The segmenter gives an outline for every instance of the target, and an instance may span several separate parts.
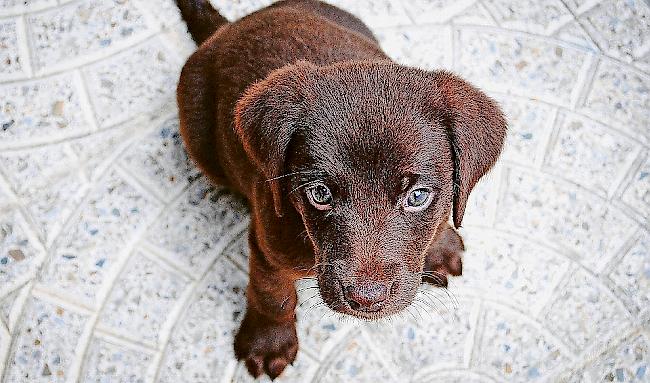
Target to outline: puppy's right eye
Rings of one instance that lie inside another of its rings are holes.
[[[328,187],[321,183],[319,183],[307,189],[307,195],[310,202],[314,207],[320,210],[326,210],[331,209],[332,195]]]

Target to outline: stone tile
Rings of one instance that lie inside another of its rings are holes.
[[[89,318],[88,316],[74,312],[68,309],[36,298],[32,298],[24,314],[13,344],[8,363],[4,382],[8,383],[31,382],[65,382],[71,371],[78,342]]]
[[[549,153],[544,165],[545,171],[556,174],[579,184],[598,193],[604,198],[613,192],[621,177],[626,171],[637,156],[640,149],[638,144],[616,132],[592,120],[567,113],[561,113],[559,117],[558,134],[551,146]]]
[[[173,331],[160,366],[159,382],[172,383],[180,382],[193,383],[223,380],[227,366],[235,362],[232,343],[237,329],[245,311],[245,293],[248,277],[240,271],[228,260],[222,257],[215,264],[198,287],[195,293]]]
[[[394,28],[378,29],[375,34],[385,52],[393,59],[401,64],[430,70],[435,69],[451,69],[452,63],[451,34],[451,28],[447,26],[431,25],[427,26],[414,26],[398,28]]]
[[[602,0],[564,0],[564,4],[575,13],[582,13],[586,10],[591,8]]]
[[[151,227],[145,237],[148,242],[163,251],[174,261],[185,266],[198,275],[206,269],[208,264],[216,257],[230,240],[241,231],[246,223],[246,211],[241,201],[224,189],[210,185],[202,178],[191,185],[176,204],[166,209],[164,215],[155,223]]]
[[[581,25],[576,21],[571,21],[563,26],[552,35],[562,41],[576,46],[576,47],[584,49],[595,53],[599,53],[599,48],[595,44]]]
[[[628,216],[608,205],[602,199],[568,183],[515,169],[510,169],[507,176],[507,189],[497,209],[497,226],[524,233],[534,238],[544,239],[561,248],[565,248],[575,252],[575,257],[586,266],[592,269],[602,267],[615,253],[634,230],[636,225]]]
[[[555,44],[548,41],[529,36],[465,27],[461,27],[458,48],[458,71],[475,84],[489,90],[497,90],[527,97],[534,93],[535,98],[564,106],[571,102],[573,90],[576,86],[582,64],[587,58],[586,53],[576,49]]]
[[[132,256],[113,285],[99,318],[100,325],[106,326],[128,338],[134,338],[154,344],[160,342],[161,330],[166,321],[169,314],[179,302],[180,297],[189,285],[188,279],[146,258],[141,251],[136,251]]]
[[[116,381],[124,382],[141,383],[145,382],[146,371],[153,358],[151,354],[142,350],[130,349],[117,343],[94,337],[90,342],[84,363],[84,367],[81,373],[83,382],[89,382],[102,383]]]
[[[130,140],[137,136],[136,132],[143,129],[141,124],[126,123],[110,129],[105,130],[83,137],[69,141],[68,143],[72,150],[76,155],[88,179],[97,179],[106,169],[116,161],[116,155],[125,149],[127,145],[131,144]]]
[[[466,251],[463,257],[463,276],[453,280],[452,291],[458,289],[469,294],[478,295],[517,307],[533,316],[549,298],[553,289],[571,263],[565,258],[548,249],[511,235],[506,235],[476,228],[478,229],[466,229],[463,234]]]
[[[412,0],[406,3],[406,11],[417,24],[434,23],[444,23],[455,16],[478,6],[474,0],[464,0],[460,1],[448,0]]]
[[[181,66],[158,39],[153,39],[85,68],[84,73],[91,99],[97,118],[102,126],[107,126],[135,117],[158,111],[168,111],[175,106],[175,90]],[[147,72],[147,77],[139,75]]]
[[[373,30],[378,28],[391,26],[412,24],[406,12],[402,2],[395,0],[385,0],[381,1],[365,0],[350,1],[344,0],[328,0],[327,2],[343,9],[351,13],[359,18]]]
[[[219,13],[231,21],[234,21],[239,19],[274,2],[274,0],[212,0],[211,3],[218,9]]]
[[[327,364],[323,365],[319,371],[319,377],[315,380],[320,383],[329,383],[355,381],[372,382],[396,382],[401,381],[394,377],[385,365],[374,355],[371,347],[359,336],[346,337],[345,342],[339,348],[332,352],[331,358]]]
[[[506,142],[501,158],[509,160],[521,164],[532,166],[540,159],[542,151],[546,145],[546,141],[550,135],[552,121],[555,115],[555,108],[543,103],[517,98],[499,95],[495,97],[506,116],[508,123],[508,132],[506,138]]]
[[[0,85],[0,94],[4,94],[0,102],[0,146],[5,147],[20,142],[49,141],[77,135],[89,132],[92,128],[85,119],[79,99],[78,92],[74,85],[74,78],[69,74],[64,74],[31,81]]]
[[[487,308],[482,319],[484,326],[482,336],[479,341],[480,348],[473,351],[477,366],[480,370],[498,377],[498,380],[512,382],[526,382],[543,381],[551,375],[556,368],[568,361],[568,356],[564,354],[554,340],[543,333],[528,319],[506,311],[498,310],[494,308]]]
[[[342,321],[340,315],[327,308],[319,295],[317,286],[314,280],[310,279],[300,280],[296,287],[298,293],[299,299],[296,312],[297,316],[297,330],[300,341],[300,349],[308,351],[318,359],[322,361],[336,345],[344,335],[350,331],[353,325]]]
[[[228,248],[224,251],[224,255],[228,256],[231,260],[247,273],[248,273],[249,269],[249,244],[248,240],[249,236],[249,230],[245,230],[236,237],[236,238],[231,241]]]
[[[645,161],[635,173],[625,186],[621,199],[626,204],[634,211],[644,217],[649,218],[650,216],[650,156],[648,156]]]
[[[40,71],[47,71],[60,66],[64,63],[80,59],[85,60],[102,51],[110,51],[143,37],[147,32],[144,17],[132,1],[124,0],[113,0],[107,1],[93,0],[82,2],[74,2],[39,13],[32,14],[27,17],[28,28],[34,59],[33,65]]]
[[[23,308],[31,287],[30,283],[17,288],[13,291],[0,299],[0,317],[8,327],[11,334],[13,332],[17,324],[21,312]]]
[[[25,13],[29,11],[34,11],[55,5],[58,2],[55,0],[0,0],[0,15],[11,14],[16,14]]]
[[[175,116],[167,120],[159,122],[160,126],[131,146],[119,162],[122,166],[135,176],[140,182],[151,185],[158,191],[160,196],[166,200],[173,198],[194,179],[198,177],[199,171],[190,161],[183,147],[179,131],[179,119]]]
[[[615,382],[647,382],[650,374],[650,343],[647,337],[642,335],[637,335],[623,340],[621,343],[607,351],[588,364],[586,368],[586,372],[592,381]]]
[[[0,211],[0,296],[11,291],[20,285],[33,278],[41,263],[44,256],[44,250],[38,242],[29,232],[27,223],[17,210],[9,210],[7,211]]]
[[[57,241],[49,262],[39,280],[56,290],[60,290],[64,294],[90,306],[97,306],[97,291],[103,284],[106,276],[115,265],[136,233],[142,230],[144,226],[158,210],[158,204],[119,176],[116,172],[111,172],[99,182],[89,195],[78,215],[72,218],[70,225]]]
[[[642,0],[619,1],[615,0],[604,0],[580,17],[597,41],[600,46],[610,55],[629,61],[646,53],[650,50],[650,6]]]
[[[476,184],[469,197],[463,219],[463,226],[480,225],[491,225],[494,218],[493,209],[497,196],[501,174],[497,169],[493,169],[488,173]]]
[[[406,319],[391,320],[390,323],[372,324],[365,325],[372,341],[378,346],[377,351],[383,358],[399,368],[399,376],[406,381],[417,381],[414,377],[425,368],[437,369],[463,368],[465,349],[473,326],[471,313],[473,305],[471,301],[461,301],[456,309],[449,306],[449,311],[440,307],[442,315],[432,312],[427,313],[424,308],[431,304],[440,304],[434,301],[420,305],[423,309],[418,310],[419,314],[412,316],[402,316]],[[426,295],[419,294],[418,302],[426,302],[431,299]],[[434,288],[423,287],[430,290]]]
[[[181,18],[180,12],[174,0],[159,0],[155,2],[144,0],[130,0],[135,2],[140,9],[145,9],[145,13],[156,20],[161,28],[168,28],[179,23],[185,23]],[[215,1],[211,1],[211,3],[218,3]]]
[[[622,305],[611,297],[605,288],[582,270],[572,272],[566,284],[559,287],[552,302],[545,311],[545,324],[556,335],[572,346],[576,352],[583,351],[587,347],[604,342],[623,327],[629,320],[629,316]]]
[[[532,0],[488,0],[484,2],[485,6],[491,9],[500,26],[510,29],[520,30],[537,34],[547,35],[574,18],[569,11],[560,0],[547,0],[543,2],[539,2]]]
[[[17,25],[16,19],[6,19],[4,20],[0,20],[0,79],[9,79],[24,76],[24,67],[18,46]]]
[[[613,270],[608,271],[608,276],[615,284],[619,286],[625,295],[624,300],[630,303],[629,309],[635,312],[638,312],[650,308],[650,235],[646,232],[642,232],[638,240],[622,259],[613,266]]]
[[[74,209],[80,202],[88,185],[79,170],[77,158],[68,151],[66,146],[62,144],[56,144],[25,150],[8,152],[0,155],[0,161],[7,175],[7,179],[14,193],[19,196],[36,227],[38,237],[43,243],[48,244],[52,241]]]
[[[599,64],[590,90],[583,105],[579,106],[581,111],[603,122],[610,122],[618,128],[628,131],[646,142],[650,142],[650,134],[647,128],[650,123],[650,81],[650,77],[644,76],[618,64],[604,59]]]
[[[453,24],[464,25],[492,26],[497,26],[493,18],[485,7],[485,6],[480,3],[475,3],[457,15],[451,20]]]

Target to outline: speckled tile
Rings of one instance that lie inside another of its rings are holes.
[[[463,0],[459,1],[453,0],[411,0],[405,8],[407,12],[417,24],[438,23],[442,23],[465,11],[478,7],[479,5],[475,3],[475,0]]]
[[[483,226],[492,224],[493,219],[493,208],[496,201],[501,174],[494,169],[485,176],[476,184],[469,197],[463,219],[463,224],[468,226],[475,225]]]
[[[518,316],[512,312],[491,308],[487,308],[482,319],[483,330],[480,342],[480,349],[476,350],[474,355],[478,368],[495,376],[501,381],[516,382],[529,382],[542,381],[550,375],[562,363],[567,361],[568,356],[562,352],[556,341],[540,331],[530,319]]]
[[[463,277],[453,279],[452,290],[459,289],[467,294],[476,294],[521,308],[525,312],[534,315],[549,298],[559,280],[569,267],[570,261],[544,247],[523,240],[514,235],[508,235],[485,230],[468,228],[463,232],[466,251],[463,257]]]
[[[650,371],[650,342],[646,336],[638,335],[628,339],[624,339],[621,343],[601,355],[587,365],[586,372],[592,381],[615,382],[648,382]]]
[[[11,334],[18,324],[20,318],[19,315],[22,311],[28,294],[31,288],[31,284],[25,284],[17,288],[13,291],[3,297],[0,301],[0,316],[8,327]]]
[[[636,312],[644,310],[650,310],[650,234],[646,232],[642,232],[636,242],[620,261],[615,264],[608,276],[615,284],[619,286],[624,294],[624,300],[631,303],[630,308],[634,308]]]
[[[144,17],[131,1],[125,0],[111,0],[107,1],[93,0],[92,1],[74,2],[66,5],[30,15],[27,19],[28,28],[31,39],[31,47],[35,58],[34,65],[39,71],[45,71],[51,66],[59,66],[63,63],[77,59],[82,59],[98,52],[123,45],[132,39],[138,39],[147,32]]]
[[[82,134],[90,131],[92,127],[85,119],[80,103],[78,92],[74,84],[73,76],[69,74],[63,74],[37,80],[20,83],[0,84],[0,94],[4,94],[0,101],[0,145],[5,147],[11,144],[28,140],[39,141],[53,140]]]
[[[608,205],[600,198],[563,181],[547,178],[540,181],[539,177],[527,172],[511,169],[508,173],[508,183],[506,192],[497,209],[497,226],[512,229],[535,238],[550,241],[561,248],[572,249],[580,261],[588,267],[594,269],[601,267],[609,260],[632,233],[636,225],[630,218],[615,208]]]
[[[99,324],[110,328],[126,337],[135,335],[141,340],[154,344],[160,341],[161,329],[166,321],[169,314],[179,302],[180,297],[189,286],[189,280],[185,277],[172,271],[170,267],[164,267],[152,261],[144,256],[141,251],[136,251],[124,268],[113,286],[102,311],[99,316]]]
[[[451,69],[452,58],[451,39],[451,28],[447,26],[431,25],[424,27],[415,27],[378,29],[375,33],[382,47],[389,56],[396,61],[402,64],[429,70],[436,69]]]
[[[610,296],[605,289],[590,276],[583,271],[579,270],[572,273],[566,284],[560,286],[552,302],[545,311],[545,322],[552,332],[563,339],[573,347],[575,351],[580,351],[596,343],[604,342],[622,328],[629,320],[629,316],[621,304]]]
[[[604,60],[599,63],[590,91],[580,110],[602,121],[611,123],[618,128],[628,131],[646,142],[650,142],[650,132],[648,128],[650,121],[650,78],[609,60]]]
[[[625,184],[621,200],[638,214],[647,218],[650,218],[650,156],[648,156],[638,169],[633,174],[631,179]],[[650,152],[646,151],[646,155],[650,154]]]
[[[112,171],[99,182],[86,201],[76,217],[73,217],[67,230],[64,230],[51,255],[49,262],[40,278],[42,282],[47,284],[52,288],[90,306],[97,305],[96,297],[97,291],[103,284],[107,274],[115,265],[128,242],[158,210],[158,204]]]
[[[650,48],[650,5],[642,0],[628,0],[624,1],[612,0],[604,0],[580,17],[599,44],[610,55],[628,61],[643,54],[647,53]]]
[[[55,0],[0,0],[0,15],[9,14],[19,14],[24,13],[28,11],[33,11],[55,5],[58,2]]]
[[[9,210],[5,211],[0,211],[0,295],[7,293],[34,276],[44,256],[44,251],[42,247],[34,237],[28,231],[28,224],[17,210]]]
[[[212,0],[211,3],[218,9],[219,13],[231,21],[234,21],[239,19],[274,2],[274,0],[256,0],[252,1],[248,0]]]
[[[234,333],[243,317],[245,306],[245,291],[248,280],[246,275],[239,270],[226,258],[221,257],[200,284],[174,329],[161,364],[159,374],[159,383],[174,383],[182,381],[188,383],[198,383],[223,379],[228,365],[234,363],[232,344]]]
[[[158,123],[161,125],[140,139],[140,141],[130,147],[119,162],[124,168],[135,176],[139,181],[152,185],[162,198],[168,200],[177,196],[182,189],[188,185],[190,181],[196,178],[200,172],[191,163],[183,147],[179,131],[179,122],[176,116]]]
[[[462,25],[494,26],[497,25],[496,24],[493,18],[485,7],[485,6],[480,3],[475,3],[453,17],[451,21],[453,24]]]
[[[22,201],[30,201],[26,208],[35,224],[39,238],[44,244],[49,244],[54,238],[74,209],[82,199],[87,184],[79,170],[77,158],[68,151],[65,145],[58,144],[25,150],[8,152],[0,155],[0,159],[9,183],[15,194],[21,196]]]
[[[520,30],[531,33],[546,35],[574,18],[569,11],[560,0],[546,0],[543,2],[538,2],[534,0],[487,0],[484,3],[492,12],[500,26],[510,29]]]
[[[128,49],[104,61],[100,61],[85,68],[83,72],[87,82],[88,91],[100,125],[107,126],[127,120],[132,117],[160,111],[169,112],[174,110],[175,100],[175,89],[182,64],[170,53],[158,39],[153,39]],[[144,72],[148,76],[140,76]]]
[[[584,49],[595,53],[599,52],[599,48],[597,46],[589,36],[580,23],[574,20],[564,25],[553,34],[554,37],[562,41],[576,46],[576,47]]]
[[[392,376],[390,371],[373,353],[370,346],[358,335],[354,336],[346,337],[345,342],[336,350],[332,351],[331,359],[323,365],[318,373],[319,377],[316,381],[320,383],[333,383],[354,381],[373,382],[398,382],[399,380]]]
[[[137,124],[129,123],[125,123],[114,128],[91,134],[87,136],[72,140],[69,143],[71,149],[78,158],[85,174],[88,179],[98,179],[106,169],[116,161],[115,156],[121,151],[125,150],[127,145],[131,144],[131,140],[134,136],[138,136],[137,131],[145,128]]]
[[[134,383],[144,383],[146,375],[147,368],[153,359],[151,353],[138,349],[131,349],[117,343],[97,338],[93,338],[89,344],[83,370],[80,375],[83,382],[106,383],[116,381]]]
[[[460,27],[458,53],[458,68],[459,72],[478,85],[488,90],[497,90],[527,97],[532,94],[539,99],[563,106],[570,104],[582,65],[586,59],[586,53],[576,49],[559,45],[540,39],[525,35],[464,27]]]
[[[418,300],[424,302],[413,316],[402,315],[403,319],[398,319],[376,325],[371,323],[364,326],[375,344],[381,346],[377,348],[377,352],[385,359],[390,361],[399,368],[399,376],[408,381],[415,381],[414,376],[426,368],[438,369],[462,368],[465,363],[464,356],[473,325],[472,309],[473,303],[469,301],[460,301],[457,308],[448,303],[447,308],[439,307],[440,313],[433,312],[427,313],[424,308],[434,304],[440,306],[440,304],[428,295],[419,295]],[[430,290],[434,288],[423,287]]]
[[[498,95],[494,97],[499,103],[506,116],[508,123],[508,130],[506,138],[506,142],[502,154],[502,158],[521,164],[532,166],[538,161],[542,155],[540,152],[545,146],[551,131],[551,126],[555,113],[555,108],[542,103],[519,98]]]
[[[207,265],[215,257],[219,255],[218,250],[227,243],[223,241],[235,236],[246,222],[244,215],[245,211],[240,201],[224,189],[209,185],[203,177],[191,185],[189,189],[182,195],[177,204],[170,206],[163,215],[149,230],[145,237],[148,242],[166,253],[171,258],[196,273],[204,271]]]
[[[70,373],[70,369],[74,361],[77,343],[89,318],[87,315],[81,314],[55,304],[44,301],[36,298],[32,298],[24,314],[9,358],[8,369],[4,382],[8,383],[37,382],[64,382]]]
[[[354,1],[344,0],[328,0],[327,2],[343,9],[353,14],[361,19],[372,29],[383,27],[410,24],[411,21],[406,12],[403,3],[397,0],[385,0],[381,1],[369,0],[358,0]]]
[[[544,166],[545,171],[556,174],[579,184],[605,197],[612,193],[615,187],[639,153],[640,146],[630,139],[594,121],[571,114],[560,113],[558,123],[558,133],[551,145],[549,153]]]
[[[17,31],[17,23],[16,19],[7,19],[5,20],[0,20],[0,80],[15,78],[22,76],[24,76],[24,69],[19,51]]]

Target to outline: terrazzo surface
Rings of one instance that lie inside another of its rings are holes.
[[[650,5],[640,0],[337,0],[333,2],[363,18],[377,34],[387,52],[399,62],[430,69],[446,68],[461,74],[499,101],[508,115],[510,130],[502,161],[474,190],[462,231],[467,248],[463,276],[452,280],[449,292],[432,289],[398,319],[369,325],[331,315],[303,293],[298,311],[301,348],[296,362],[277,381],[287,382],[650,382]],[[245,309],[247,210],[244,203],[218,187],[211,187],[187,159],[179,137],[174,92],[180,68],[194,47],[171,0],[0,0],[0,382],[239,382],[252,380],[232,356],[232,338]],[[232,21],[270,2],[264,0],[216,0],[215,5]]]

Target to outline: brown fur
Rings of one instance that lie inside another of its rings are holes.
[[[476,182],[492,167],[501,150],[507,125],[497,105],[483,93],[456,76],[446,72],[429,72],[395,64],[383,53],[369,29],[355,17],[332,6],[309,0],[282,1],[229,25],[203,0],[177,1],[199,47],[184,66],[178,87],[181,133],[190,156],[210,179],[246,196],[251,206],[250,249],[250,280],[247,293],[248,309],[235,340],[235,353],[254,377],[265,373],[274,379],[295,357],[298,347],[295,325],[295,280],[310,275],[316,277],[322,299],[334,310],[370,320],[395,313],[410,304],[421,281],[446,287],[448,274],[461,275],[462,238],[447,223],[451,214],[455,226],[460,227],[468,196]],[[419,212],[407,211],[403,202],[414,185],[426,185],[433,196],[429,207]],[[330,208],[324,211],[314,208],[305,194],[318,182],[328,185],[334,198]]]

